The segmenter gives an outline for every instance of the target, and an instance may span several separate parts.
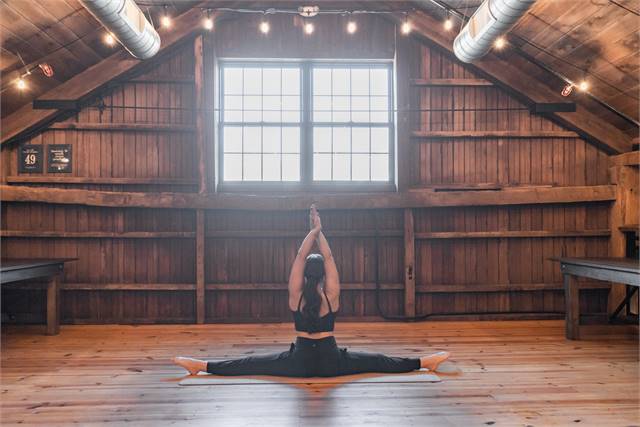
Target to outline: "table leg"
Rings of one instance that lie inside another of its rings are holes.
[[[60,279],[58,274],[51,277],[48,283],[47,292],[47,320],[46,335],[57,335],[59,332],[59,307],[60,303],[59,299],[60,291]]]
[[[572,340],[579,339],[579,289],[572,275],[568,274],[563,274],[564,282],[565,299],[566,315],[566,338]]]

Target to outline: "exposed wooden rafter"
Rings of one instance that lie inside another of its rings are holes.
[[[565,101],[560,95],[547,86],[528,76],[525,67],[535,67],[516,52],[512,50],[509,54],[509,60],[505,61],[496,55],[490,53],[471,65],[497,84],[503,86],[516,93],[531,104],[550,102],[561,102]],[[576,105],[576,112],[558,112],[549,115],[562,124],[574,130],[586,139],[605,149],[611,153],[622,153],[632,150],[632,138],[580,105]],[[412,15],[413,34],[424,38],[443,49],[453,54],[453,45],[454,35],[440,30],[441,23],[423,11],[415,11]],[[401,18],[395,17],[398,22]]]
[[[109,57],[78,74],[39,97],[37,101],[51,104],[54,101],[69,105],[79,106],[85,101],[90,99],[110,82],[131,73],[138,67],[146,63],[135,58],[125,51],[121,50]],[[13,142],[24,138],[56,120],[64,111],[56,109],[35,109],[29,103],[2,120],[1,144]],[[160,31],[162,45],[156,58],[167,52],[174,45],[198,29],[202,18],[202,11],[198,8],[193,8],[176,18],[170,31]]]

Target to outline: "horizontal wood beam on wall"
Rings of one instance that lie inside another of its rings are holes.
[[[207,238],[304,238],[309,231],[285,230],[226,230],[224,231],[209,231],[205,234]],[[322,230],[326,237],[335,238],[355,238],[360,237],[364,238],[383,237],[403,237],[402,230],[367,230]]]
[[[435,86],[454,87],[458,86],[463,87],[494,86],[493,82],[483,79],[478,79],[464,78],[458,79],[455,78],[451,79],[411,79],[411,85],[419,87],[430,87]]]
[[[42,188],[21,186],[0,185],[0,197],[3,202],[33,202],[57,204],[70,204],[111,207],[136,207],[190,209],[229,209],[263,211],[282,211],[305,210],[314,202],[323,209],[365,209],[473,206],[492,206],[555,203],[570,203],[608,201],[615,200],[615,185],[556,187],[541,187],[511,188],[494,191],[437,192],[430,190],[412,190],[401,193],[311,194],[294,194],[281,196],[269,195],[253,195],[229,193],[204,194],[184,193],[152,193],[93,191],[77,189]]]
[[[113,177],[74,177],[46,175],[40,176],[22,175],[16,176],[7,176],[7,183],[48,184],[66,184],[89,185],[166,185],[187,186],[196,185],[199,183],[194,179],[167,178],[159,177],[137,178]]]
[[[112,55],[57,86],[38,98],[42,101],[52,100],[73,102],[77,103],[90,99],[111,82],[130,75],[138,67],[148,62],[141,61],[133,57],[127,52],[122,49]],[[33,104],[27,104],[2,120],[2,126],[0,144],[4,144],[23,139],[36,132],[60,117],[64,110],[52,109],[40,110],[34,109]],[[155,58],[159,58],[181,40],[188,36],[201,27],[202,11],[198,8],[193,8],[174,19],[171,30],[159,29],[163,44]]]
[[[68,130],[91,131],[112,131],[135,132],[171,132],[190,133],[196,130],[195,125],[187,124],[150,123],[111,123],[69,122],[52,123],[46,130]]]
[[[469,284],[428,284],[416,285],[416,293],[420,294],[441,293],[525,292],[546,291],[563,291],[563,283],[517,283],[481,284],[471,283]],[[68,282],[61,285],[62,290],[73,291],[196,291],[196,283],[83,283]],[[241,291],[245,292],[258,291],[277,291],[286,292],[288,288],[286,283],[209,283],[204,286],[207,291]],[[342,283],[340,288],[344,291],[373,291],[377,288],[375,283],[367,282],[365,283]],[[3,288],[26,289],[46,289],[46,283],[32,282],[31,283],[9,284],[3,285]],[[601,282],[579,282],[578,286],[582,289],[609,289],[610,284]],[[404,291],[404,283],[382,283],[379,288],[383,291]]]
[[[527,67],[537,67],[513,49],[508,52],[508,59],[501,58],[499,54],[491,52],[469,66],[479,71],[489,79],[498,85],[508,89],[530,104],[554,102],[565,102],[559,91],[554,90],[545,84],[527,75]],[[631,151],[632,147],[632,138],[582,105],[578,104],[575,112],[562,112],[549,114],[560,123],[578,132],[588,140],[609,152],[620,153]],[[413,28],[412,36],[438,46],[445,51],[453,55],[453,41],[456,34],[440,31],[441,22],[423,11],[414,11],[411,15]],[[388,17],[400,24],[403,18],[399,16]]]
[[[640,151],[634,151],[626,153],[609,157],[609,167],[618,166],[640,166]]]
[[[153,239],[176,238],[195,238],[195,232],[149,231],[123,232],[76,231],[49,231],[27,230],[0,230],[0,237],[7,238],[69,238],[76,239],[99,238],[128,239]]]
[[[479,284],[471,283],[469,284],[434,284],[420,285],[416,286],[416,293],[461,293],[502,292],[522,292],[545,291],[564,291],[563,283],[509,283],[487,284]],[[601,282],[580,282],[578,286],[582,289],[609,289],[610,284]]]
[[[485,130],[477,131],[465,130],[459,131],[413,131],[412,136],[419,142],[426,142],[430,139],[455,138],[504,138],[521,139],[544,138],[579,138],[578,133],[571,131],[550,131],[536,130],[532,131],[498,130],[493,131]]]
[[[146,76],[139,76],[125,81],[122,83],[136,83],[159,84],[195,84],[195,79],[193,75],[177,76]]]
[[[601,229],[599,230],[554,231],[550,230],[533,230],[511,231],[479,231],[449,232],[415,232],[415,238],[419,240],[432,239],[471,239],[494,238],[548,238],[571,237],[607,237],[611,235],[611,231],[607,229]]]

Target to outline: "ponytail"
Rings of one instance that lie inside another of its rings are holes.
[[[321,304],[321,299],[318,293],[317,288],[318,283],[322,280],[325,274],[324,271],[324,258],[319,254],[312,254],[307,257],[304,272],[304,282],[302,294],[305,301],[305,305],[302,309],[302,313],[307,319],[311,320],[312,324],[319,320],[319,315]]]

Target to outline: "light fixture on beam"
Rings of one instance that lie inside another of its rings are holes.
[[[208,10],[207,9],[205,18],[203,20],[203,26],[206,30],[210,31],[213,29],[214,25],[213,19],[211,17],[210,10]]]
[[[449,11],[447,11],[446,18],[443,25],[445,30],[448,31],[450,31],[453,27],[453,21],[450,16],[449,13]]]
[[[23,91],[27,89],[27,85],[25,80],[23,77],[19,77],[16,82],[16,86],[18,90]]]
[[[405,19],[403,23],[401,25],[401,33],[405,35],[407,35],[411,32],[412,28],[411,24],[408,19],[408,15],[406,13],[405,15]]]
[[[259,28],[260,32],[264,34],[268,34],[270,31],[270,25],[268,21],[264,20],[260,23]]]
[[[498,37],[494,42],[494,46],[497,50],[501,50],[505,47],[507,43],[505,38],[501,36],[502,37]]]
[[[306,22],[304,25],[304,30],[305,34],[310,35],[315,31],[315,27],[313,23],[309,22]]]
[[[351,20],[347,23],[347,28],[346,26],[347,31],[349,34],[353,34],[356,33],[357,29],[357,24],[355,21]]]
[[[109,46],[114,46],[115,44],[115,40],[114,36],[110,33],[106,33],[104,37],[104,42]]]
[[[577,86],[580,91],[584,92],[588,91],[588,90],[590,86],[588,81],[583,79]]]
[[[172,22],[171,18],[168,13],[168,9],[166,5],[164,5],[163,10],[163,14],[160,20],[161,24],[162,27],[167,29],[172,27]]]

